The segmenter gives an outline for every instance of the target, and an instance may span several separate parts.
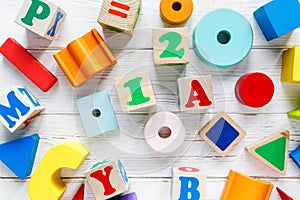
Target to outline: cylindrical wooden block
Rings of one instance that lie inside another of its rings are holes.
[[[273,96],[274,92],[274,85],[272,80],[266,75],[262,73],[256,72],[254,73],[247,74],[241,77],[237,82],[235,88],[235,94],[240,103],[251,107],[258,108],[264,106],[270,102]]]
[[[160,6],[160,10],[161,16],[164,21],[169,24],[178,25],[182,24],[188,20],[192,13],[193,9],[193,1],[191,0],[161,0]]]

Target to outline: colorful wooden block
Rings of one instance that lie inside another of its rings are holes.
[[[21,86],[16,86],[6,93],[6,95],[1,97],[0,102],[0,120],[8,130],[12,133],[18,130],[25,128],[35,118],[41,113],[44,109],[37,100],[25,87]]]
[[[45,0],[25,0],[15,20],[16,23],[24,27],[45,38],[52,41],[55,37],[66,15],[66,14],[62,9],[55,5]]]
[[[156,102],[154,94],[151,83],[150,76],[148,72],[142,72],[137,74],[129,75],[125,76],[118,79],[115,79],[115,84],[118,94],[121,107],[122,111],[127,112],[146,107],[152,106],[156,104]]]
[[[66,48],[55,54],[54,53],[54,57],[57,62],[62,69],[72,85],[75,87],[77,87],[83,84],[95,75],[109,67],[117,63],[116,59],[96,29],[92,29],[91,31],[86,34],[82,37],[75,40],[68,44]]]
[[[242,76],[237,82],[235,86],[235,95],[239,102],[243,104],[251,107],[258,108],[264,106],[270,102],[274,94],[275,87],[273,81],[266,75],[262,73],[256,72],[254,73],[250,73]]]
[[[279,188],[277,186],[276,189],[282,200],[292,200],[294,199],[289,196]]]
[[[12,38],[8,38],[2,45],[0,48],[0,52],[17,68],[28,78],[38,87],[44,92],[46,92],[57,82],[57,78],[50,72],[35,58],[22,46],[15,40]]]
[[[273,40],[286,34],[292,31],[300,26],[300,5],[298,0],[272,0],[272,1],[264,5],[254,12],[254,16],[267,41]]]
[[[137,200],[137,196],[136,193],[133,192],[133,193],[126,194],[118,197],[113,198],[110,200]]]
[[[167,28],[153,29],[152,33],[153,45],[154,64],[157,65],[185,65],[189,63],[189,55],[188,38],[189,38],[188,34],[188,30],[187,26],[182,28]]]
[[[91,168],[86,171],[85,174],[87,181],[96,200],[102,200],[111,198],[123,193],[127,191],[129,186],[128,178],[124,168],[120,160],[108,160],[94,164]]]
[[[300,108],[297,108],[297,109],[289,111],[288,113],[288,117],[293,119],[300,120]]]
[[[96,136],[97,135],[111,131],[118,128],[118,124],[116,119],[114,113],[110,100],[109,96],[106,90],[104,90],[77,100],[77,106],[80,116],[82,122],[86,133],[88,137]]]
[[[59,200],[62,196],[66,189],[66,185],[62,182],[61,177],[61,168],[70,168],[74,170],[78,168],[82,164],[89,152],[90,151],[81,144],[77,142],[71,141],[67,141],[52,147],[46,154],[34,172],[31,178],[28,183],[28,193],[31,200]]]
[[[84,200],[84,194],[85,184],[82,184],[75,195],[72,199],[73,200]]]
[[[172,182],[172,200],[187,200],[192,199],[203,200],[204,198],[205,189],[206,185],[206,175],[201,172],[198,168],[192,167],[173,167]]]
[[[271,193],[273,189],[273,184],[260,180],[249,177],[245,175],[232,170],[230,170],[226,183],[221,196],[220,200],[252,200],[269,200]]]
[[[294,150],[289,154],[289,155],[299,168],[300,168],[300,146],[299,146]]]
[[[289,131],[285,130],[285,131],[277,133],[276,134],[266,138],[263,140],[251,146],[245,148],[250,154],[275,171],[280,174],[285,176],[286,170],[286,162],[288,154],[288,147],[290,135]]]
[[[300,47],[293,47],[283,52],[282,61],[281,82],[300,82]]]
[[[141,7],[141,0],[103,0],[103,1],[100,13],[97,21],[102,27],[110,29],[114,31],[121,32],[126,33],[124,34],[132,35],[138,19],[140,13]]]
[[[191,77],[181,78],[177,80],[178,86],[179,98],[179,102],[180,110],[183,111],[187,111],[205,109],[209,109],[214,107],[213,98],[213,92],[212,77],[210,76],[199,76],[197,77]]]
[[[24,179],[31,174],[32,169],[34,162],[39,141],[39,136],[36,134],[29,136],[15,140],[4,143],[0,145],[0,160],[13,172],[21,179]]]
[[[191,15],[193,11],[193,1],[191,0],[161,0],[160,5],[160,9],[161,17],[166,23],[175,25],[179,25],[184,23],[188,20]]]
[[[236,145],[245,137],[246,133],[239,125],[235,122],[224,112],[220,112],[199,131],[200,136],[214,149],[223,157],[227,155],[234,147]]]

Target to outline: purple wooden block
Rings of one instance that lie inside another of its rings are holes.
[[[112,200],[137,200],[137,198],[136,193],[132,192],[134,193],[131,193],[121,196],[110,199]]]

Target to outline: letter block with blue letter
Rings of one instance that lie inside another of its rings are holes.
[[[129,187],[129,183],[127,175],[125,170],[120,160],[114,159],[108,159],[101,162],[95,164],[89,169],[85,173],[86,178],[89,185],[94,196],[96,200],[100,200],[109,199],[116,196],[121,194],[127,191]]]
[[[272,0],[272,1],[264,5],[254,12],[254,16],[264,35],[268,42],[269,41],[275,39],[284,35],[292,31],[300,26],[300,5],[298,0]]]
[[[200,200],[204,199],[204,196],[206,184],[206,175],[201,172],[198,168],[192,167],[173,167],[172,176],[172,200]]]
[[[22,86],[18,86],[12,88],[7,94],[0,99],[0,120],[4,125],[4,126],[8,128],[11,133],[24,128],[35,118],[44,110],[44,108],[28,90]]]
[[[15,20],[16,23],[28,29],[45,38],[49,40],[53,40],[55,38],[56,34],[66,15],[66,14],[62,9],[55,5],[47,1],[43,0],[25,0]]]

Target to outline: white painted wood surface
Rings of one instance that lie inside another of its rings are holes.
[[[45,112],[25,130],[17,135],[13,135],[0,124],[0,143],[34,133],[38,133],[41,138],[34,166],[34,170],[47,151],[54,145],[67,140],[73,140],[80,141],[92,150],[92,153],[77,171],[66,169],[62,171],[62,176],[68,188],[62,199],[71,199],[84,180],[83,172],[96,161],[112,154],[117,154],[127,170],[131,181],[130,191],[135,191],[141,200],[151,200],[155,199],[166,200],[170,199],[171,165],[197,166],[203,169],[208,176],[206,199],[219,199],[229,170],[233,169],[251,176],[267,180],[280,187],[295,199],[300,199],[300,169],[288,158],[287,172],[285,176],[278,175],[244,151],[244,146],[248,145],[279,130],[286,129],[291,130],[290,152],[300,144],[300,122],[287,118],[286,112],[300,106],[300,84],[282,84],[280,80],[282,51],[289,46],[300,45],[300,28],[288,35],[268,43],[264,38],[252,15],[253,11],[269,0],[194,0],[194,11],[192,16],[186,24],[189,28],[190,42],[190,63],[184,71],[178,67],[162,67],[154,68],[152,50],[151,28],[165,27],[159,16],[159,0],[144,0],[141,15],[132,39],[127,36],[104,30],[96,22],[102,1],[88,0],[51,0],[67,12],[67,17],[60,30],[56,39],[51,43],[18,25],[13,22],[22,4],[22,0],[0,0],[0,45],[5,41],[7,37],[13,37],[32,52],[48,69],[58,77],[59,81],[48,93],[43,93],[6,60],[2,55],[0,59],[0,80],[1,92],[15,85],[25,85],[39,100],[46,108]],[[228,8],[238,11],[249,19],[254,30],[254,46],[249,56],[241,63],[234,67],[227,69],[218,69],[205,65],[196,57],[192,47],[191,37],[193,30],[199,19],[209,12],[218,8]],[[74,89],[54,60],[52,55],[65,46],[72,40],[84,34],[93,27],[97,28],[106,39],[118,59],[118,64],[87,82],[84,86]],[[75,100],[103,89],[108,89],[121,130],[91,139],[87,139],[84,134],[75,105]],[[159,154],[152,152],[143,139],[143,127],[150,115],[161,110],[172,111],[181,117],[187,128],[187,136],[182,148],[178,151],[168,155]],[[121,112],[116,91],[113,82],[115,78],[146,70],[150,72],[158,105],[150,109],[128,114]],[[219,157],[196,133],[217,111],[226,111],[247,133],[246,137],[224,158]],[[214,91],[215,108],[199,114],[195,113],[182,113],[177,105],[176,78],[185,76],[212,75]],[[270,104],[262,108],[256,109],[245,107],[238,102],[234,95],[235,83],[244,73],[259,71],[265,73],[271,77],[276,87],[274,97]],[[29,178],[24,181],[17,179],[4,165],[0,163],[0,200],[28,199],[27,190],[27,183]],[[90,189],[86,188],[86,199],[93,199]],[[274,189],[271,199],[280,199]]]

